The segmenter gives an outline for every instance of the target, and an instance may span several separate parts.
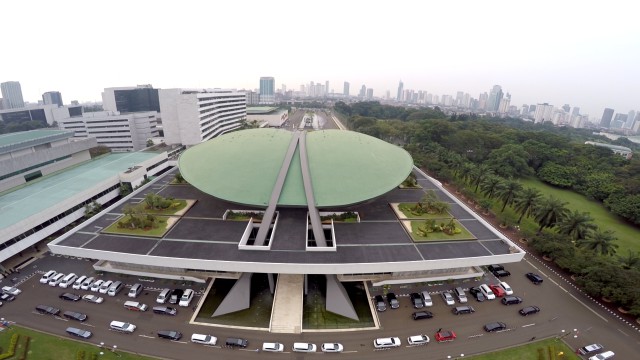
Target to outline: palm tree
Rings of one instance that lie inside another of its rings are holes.
[[[598,229],[587,235],[585,239],[577,243],[581,246],[584,246],[588,249],[592,250],[599,253],[603,255],[614,255],[618,246],[618,245],[613,242],[618,239],[614,236],[614,232],[610,230],[602,231]]]
[[[579,241],[584,240],[589,233],[597,229],[597,225],[593,224],[593,219],[588,212],[580,212],[575,209],[572,213],[568,213],[564,219],[557,224],[558,233],[568,235],[575,241]]]
[[[617,256],[617,258],[620,264],[623,268],[628,270],[634,268],[640,268],[640,253],[639,253],[635,251],[628,250],[627,255],[625,256]]]
[[[519,192],[522,191],[522,185],[518,182],[514,180],[508,180],[504,185],[504,186],[498,189],[497,194],[498,198],[503,202],[503,206],[500,212],[503,212],[507,205],[512,203]]]
[[[475,188],[474,192],[476,192],[477,193],[480,183],[487,177],[493,174],[493,170],[487,165],[485,164],[481,164],[475,168],[471,175],[474,185],[475,183]]]
[[[487,196],[490,200],[494,195],[503,185],[503,179],[500,177],[494,175],[490,175],[485,178],[481,184],[481,190],[485,196]]]
[[[467,182],[471,174],[474,170],[475,166],[473,164],[469,163],[464,163],[460,169],[459,168],[458,176],[463,182]]]
[[[560,200],[552,196],[549,196],[542,201],[540,205],[536,208],[535,212],[536,216],[536,220],[540,226],[538,232],[541,232],[544,227],[549,228],[553,227],[562,220],[563,220],[569,211],[566,207],[567,203]]]
[[[526,188],[521,192],[520,192],[514,201],[515,210],[521,215],[516,223],[520,224],[522,219],[525,215],[530,216],[538,204],[542,196],[538,190],[534,188]]]

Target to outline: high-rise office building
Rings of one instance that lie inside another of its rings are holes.
[[[17,81],[9,81],[0,84],[0,88],[2,96],[5,101],[5,105],[10,109],[21,108],[25,106],[24,102],[20,83]]]
[[[563,109],[565,113],[569,113],[571,108],[569,104],[565,104],[562,106],[562,110]]]
[[[110,111],[124,113],[142,112],[153,111],[160,112],[158,89],[154,89],[152,86],[148,85],[139,85],[135,87],[121,87],[105,88],[102,94],[103,108],[106,111]]]
[[[363,84],[360,90],[359,95],[360,98],[364,98],[366,95],[366,86],[364,85]]]
[[[605,128],[609,128],[610,127],[614,112],[614,110],[615,109],[605,108],[600,122],[600,126]]]
[[[403,99],[404,92],[403,83],[401,80],[399,83],[397,94],[397,101],[402,101]]]
[[[271,104],[275,103],[275,82],[274,77],[260,77],[260,104]]]
[[[367,99],[373,99],[373,88],[368,88],[367,91]]]
[[[57,91],[52,91],[48,92],[44,92],[42,96],[44,105],[49,105],[56,104],[59,106],[63,106],[63,102],[62,100],[61,93]]]
[[[344,84],[343,91],[343,95],[345,96],[349,96],[350,88],[350,83],[345,81]]]
[[[498,111],[500,103],[503,97],[503,93],[500,85],[494,85],[492,89],[489,94],[489,98],[488,96],[486,111]]]
[[[329,94],[331,92],[329,86],[329,81],[326,81],[325,84],[325,95]]]
[[[634,121],[636,116],[636,112],[634,110],[630,110],[628,114],[626,124],[625,122],[624,128],[628,129],[632,129],[633,127]]]
[[[553,105],[551,105],[547,103],[542,103],[544,104],[539,104],[535,106],[534,122],[537,123],[542,123],[546,121],[552,121],[553,109]]]

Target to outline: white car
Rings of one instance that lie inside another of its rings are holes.
[[[87,295],[82,296],[82,299],[86,301],[91,303],[95,303],[99,304],[103,302],[105,300],[101,297],[96,295],[91,294],[87,294]]]
[[[397,347],[401,346],[401,342],[399,337],[388,337],[386,338],[377,338],[373,343],[375,348],[390,348]]]
[[[430,340],[429,336],[423,335],[414,335],[407,338],[409,345],[421,345],[428,344]]]
[[[76,279],[72,286],[72,288],[78,290],[80,289],[82,284],[87,278],[87,276],[83,275]]]
[[[335,353],[342,352],[344,348],[342,344],[338,343],[322,343],[321,348],[322,352],[333,353]]]
[[[80,287],[81,290],[90,290],[91,286],[94,282],[95,278],[93,277],[88,277],[90,278],[86,278],[82,283]]]
[[[283,352],[284,348],[284,344],[276,342],[275,343],[271,342],[264,342],[263,345],[262,350],[268,352]]]
[[[57,276],[57,272],[53,270],[51,270],[49,271],[43,275],[39,281],[39,282],[43,284],[47,284],[56,274]]]
[[[303,352],[307,353],[312,352],[316,352],[317,348],[315,344],[298,342],[294,342],[292,349],[295,352]]]
[[[511,287],[505,282],[500,282],[498,285],[504,290],[506,295],[513,295],[514,292],[513,291]]]
[[[455,301],[453,297],[450,292],[443,292],[442,295],[443,299],[447,305],[455,305]]]
[[[193,298],[194,294],[194,291],[191,289],[186,289],[181,297],[179,302],[179,306],[186,307],[188,307]]]
[[[211,335],[198,334],[194,333],[191,338],[191,342],[206,345],[212,345],[210,346],[216,345],[217,341],[217,338]]]
[[[496,298],[494,293],[493,292],[486,284],[483,284],[479,286],[479,287],[481,291],[487,300],[493,300]]]
[[[598,354],[589,358],[589,360],[605,360],[613,358],[614,356],[615,355],[613,351],[605,351],[605,352]]]
[[[109,280],[107,281],[102,283],[99,288],[99,293],[104,294],[106,294],[113,283],[113,281]]]
[[[8,294],[15,296],[19,295],[19,294],[23,291],[17,288],[8,286],[4,286],[3,288],[2,286],[2,292]]]
[[[100,279],[98,280],[97,280],[91,284],[90,291],[94,292],[98,292],[100,288],[104,282],[105,281]]]

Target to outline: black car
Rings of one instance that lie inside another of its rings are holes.
[[[488,332],[493,332],[497,331],[504,330],[507,328],[506,324],[501,322],[494,322],[484,325],[484,330]]]
[[[525,316],[526,316],[540,312],[540,308],[536,306],[528,306],[524,308],[519,310],[520,315]]]
[[[44,305],[39,305],[35,307],[35,309],[36,311],[42,314],[57,315],[59,314],[60,310],[56,308],[50,306]]]
[[[158,337],[176,341],[181,339],[182,335],[180,332],[171,330],[164,330],[162,331],[158,331],[157,333]]]
[[[469,291],[474,297],[478,302],[482,302],[486,299],[479,287],[473,287],[469,289]]]
[[[14,300],[15,300],[15,296],[8,294],[4,293],[0,295],[0,301],[3,301],[10,302]]]
[[[390,306],[392,309],[396,309],[400,307],[399,302],[395,294],[391,292],[387,294],[387,301],[388,301]]]
[[[511,275],[509,271],[508,271],[501,265],[493,264],[495,265],[489,265],[488,268],[489,271],[494,274],[494,276],[498,277],[498,278],[502,277],[509,276]]]
[[[386,304],[382,296],[380,295],[376,295],[374,299],[376,306],[377,311],[381,312],[386,311]]]
[[[517,296],[510,295],[502,298],[501,302],[505,305],[509,305],[522,303],[523,299]]]
[[[174,289],[171,294],[169,299],[169,303],[173,304],[177,304],[182,296],[184,292],[184,290],[182,289]]]
[[[172,307],[164,306],[156,306],[152,309],[154,313],[158,314],[167,315],[176,315],[178,310]]]
[[[420,294],[416,293],[411,293],[410,296],[412,303],[414,308],[419,309],[419,308],[423,308],[424,306],[423,300]]]
[[[526,273],[526,277],[532,282],[537,285],[541,284],[543,281],[542,277],[539,275],[534,273],[528,272],[530,273]]]
[[[87,315],[82,313],[70,311],[65,311],[63,314],[63,316],[69,319],[78,321],[82,322],[86,320],[87,320]]]
[[[72,293],[64,293],[59,296],[60,299],[70,301],[78,301],[82,298],[80,296]]]
[[[226,339],[225,344],[226,346],[233,347],[239,347],[246,348],[248,345],[248,340],[239,338],[233,338],[231,337]]]
[[[429,311],[420,311],[418,312],[414,312],[412,315],[413,320],[429,319],[433,317],[433,313]]]
[[[89,331],[71,327],[66,328],[66,332],[72,335],[82,338],[87,339],[91,337],[92,335],[93,334]]]

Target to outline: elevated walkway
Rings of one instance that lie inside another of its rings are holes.
[[[270,332],[277,333],[287,333],[298,334],[302,332],[303,298],[304,275],[300,274],[279,274],[275,293],[271,317],[270,328]]]

